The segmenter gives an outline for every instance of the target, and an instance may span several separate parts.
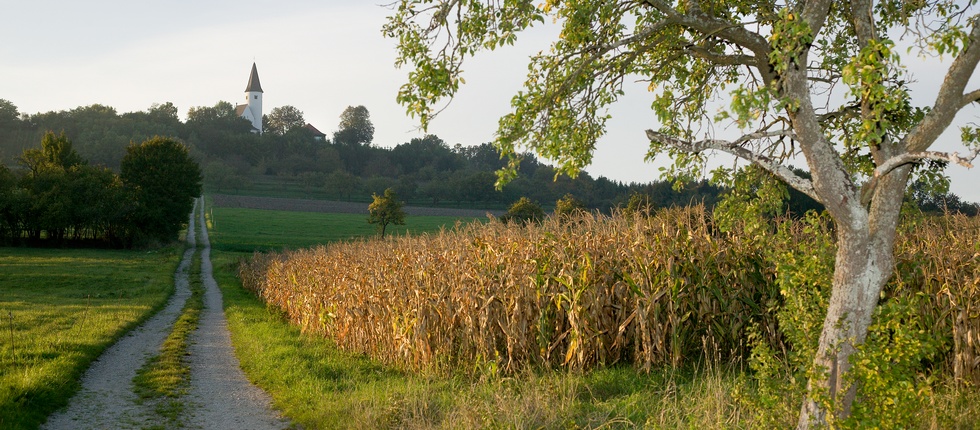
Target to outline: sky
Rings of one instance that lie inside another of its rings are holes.
[[[381,29],[389,10],[372,0],[170,0],[162,3],[125,0],[4,0],[5,24],[0,29],[0,98],[9,100],[23,113],[59,111],[98,103],[116,108],[119,113],[145,110],[155,103],[174,102],[183,120],[190,107],[212,106],[220,100],[241,104],[252,63],[256,62],[263,90],[264,113],[288,104],[302,111],[306,120],[329,136],[335,131],[345,107],[365,105],[376,128],[374,144],[388,148],[426,134],[395,100],[399,86],[406,81],[408,69],[395,69],[395,41],[383,38]],[[451,145],[475,145],[493,140],[498,118],[509,111],[510,98],[522,87],[529,55],[547,48],[555,30],[546,28],[521,35],[516,46],[478,56],[464,65],[465,86],[427,130]],[[648,182],[659,179],[659,168],[668,162],[665,158],[644,162],[648,142],[643,130],[659,127],[649,105],[653,100],[644,83],[626,83],[626,95],[611,109],[607,135],[598,143],[592,164],[586,172],[621,182]],[[913,96],[931,102],[942,76],[936,72],[939,60],[929,59],[906,64],[913,76]],[[968,201],[980,202],[980,160],[976,169],[950,166],[951,191]],[[957,130],[947,132],[934,149],[965,152],[959,144]],[[957,116],[957,123],[975,122],[980,110],[973,108]],[[712,158],[713,164],[730,164],[732,160],[721,154]]]

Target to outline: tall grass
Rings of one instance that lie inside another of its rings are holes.
[[[774,314],[782,299],[774,281],[778,242],[767,235],[740,229],[723,233],[714,227],[704,208],[666,210],[650,218],[587,216],[549,220],[540,225],[474,224],[430,235],[348,243],[280,253],[257,254],[239,269],[244,286],[279,308],[304,331],[329,337],[344,349],[408,369],[449,369],[478,374],[511,374],[529,367],[588,369],[624,362],[648,370],[655,366],[681,366],[702,360],[736,362],[748,355],[747,329],[751,326],[772,346],[785,349]],[[950,363],[963,378],[976,374],[977,319],[969,314],[980,307],[975,236],[979,220],[954,216],[922,222],[903,236],[898,251],[901,274],[888,294],[925,294],[936,299],[920,310],[941,334],[958,340],[949,352]],[[809,240],[802,227],[790,229],[799,241]]]
[[[707,352],[721,359],[743,356],[747,349],[742,330],[752,323],[766,327],[774,324],[764,305],[778,294],[771,286],[772,272],[764,262],[760,242],[734,234],[722,234],[713,229],[703,208],[666,211],[654,218],[638,218],[585,216],[573,219],[552,219],[541,225],[516,226],[499,223],[472,225],[431,235],[380,241],[364,241],[277,254],[258,254],[240,270],[245,285],[279,307],[304,330],[330,336],[344,349],[365,353],[382,361],[415,369],[447,366],[477,372],[517,372],[527,365],[581,369],[627,361],[646,368],[666,364],[678,366]]]

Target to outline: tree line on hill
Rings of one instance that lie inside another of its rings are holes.
[[[725,190],[703,181],[691,183],[679,190],[667,181],[626,184],[583,172],[575,178],[555,174],[556,170],[529,153],[524,154],[518,177],[499,191],[495,189],[496,171],[505,165],[498,150],[488,143],[469,146],[448,144],[433,134],[388,147],[374,145],[374,126],[365,106],[347,107],[331,139],[313,132],[299,109],[291,106],[276,107],[263,117],[265,134],[253,134],[251,123],[237,115],[233,104],[223,101],[211,106],[189,108],[185,122],[180,120],[177,107],[171,103],[155,104],[146,111],[119,114],[114,108],[97,104],[60,112],[21,114],[13,103],[0,99],[0,160],[16,170],[18,154],[35,147],[46,131],[62,132],[71,140],[77,153],[92,165],[119,171],[128,145],[158,136],[176,137],[202,167],[205,185],[211,189],[235,192],[250,188],[254,179],[266,177],[295,182],[305,189],[339,200],[370,200],[370,196],[392,188],[402,199],[417,204],[480,207],[506,207],[523,197],[549,208],[570,194],[588,209],[607,212],[613,207],[625,207],[633,195],[645,195],[653,208],[703,203],[712,208]],[[920,187],[922,192],[909,192],[927,210],[977,213],[977,205],[960,201],[957,196]],[[789,191],[788,211],[797,214],[820,207],[805,195]]]
[[[176,239],[193,205],[193,199],[201,193],[201,170],[182,144],[171,138],[155,137],[138,144],[134,143],[126,147],[120,159],[118,174],[106,167],[91,164],[78,154],[66,134],[45,133],[41,140],[41,148],[26,148],[17,159],[19,169],[13,170],[0,163],[0,245],[62,246],[70,244],[95,245],[126,248],[171,242]]]

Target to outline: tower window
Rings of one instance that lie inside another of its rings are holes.
[[[254,99],[258,99],[258,96],[256,95],[253,96]]]

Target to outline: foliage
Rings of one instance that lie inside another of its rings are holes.
[[[370,145],[373,140],[375,128],[370,119],[370,115],[366,107],[362,106],[348,106],[341,115],[341,120],[339,124],[339,129],[334,135],[334,141],[339,144],[351,146],[359,146]]]
[[[560,199],[556,201],[554,212],[556,216],[571,216],[586,211],[586,207],[583,202],[576,198],[572,194],[568,193]]]
[[[288,105],[274,108],[269,114],[265,115],[263,129],[274,134],[283,135],[293,130],[303,128],[306,124],[302,111],[293,106]]]
[[[980,101],[980,91],[967,87],[980,59],[980,24],[974,3],[961,4],[944,0],[930,0],[896,6],[889,2],[857,1],[843,7],[831,1],[693,3],[660,1],[600,1],[490,2],[478,0],[401,0],[395,3],[383,33],[398,42],[397,66],[409,66],[408,81],[398,92],[398,101],[426,127],[437,113],[441,102],[458,92],[465,59],[515,42],[518,33],[549,20],[561,28],[549,50],[531,57],[524,89],[512,98],[512,112],[500,118],[495,145],[511,160],[499,174],[498,187],[513,179],[525,148],[557,163],[557,170],[574,176],[590,163],[597,140],[604,134],[609,106],[622,97],[625,79],[647,79],[660,128],[647,130],[650,158],[665,154],[673,160],[665,175],[684,183],[704,174],[707,152],[724,152],[767,172],[823,205],[839,231],[832,296],[821,332],[798,428],[819,427],[848,417],[860,387],[847,382],[855,354],[868,335],[875,313],[874,306],[895,265],[895,242],[903,198],[910,176],[935,174],[945,162],[969,166],[980,153],[980,133],[975,125],[961,127],[962,141],[970,151],[965,157],[955,152],[928,151],[961,111]],[[924,95],[926,105],[916,106],[902,61],[916,54],[924,57],[953,56],[937,92]],[[741,180],[728,169],[716,169],[712,176],[721,184]],[[802,154],[811,175],[796,172],[786,162]],[[759,188],[761,195],[783,201],[785,193],[775,189]],[[901,33],[911,47],[903,54],[891,37]],[[721,99],[729,102],[712,118],[710,102]],[[816,399],[822,396],[841,400],[830,409]],[[717,136],[712,129],[734,129],[735,137]],[[766,212],[766,202],[744,206]]]
[[[544,212],[541,206],[526,197],[521,197],[509,207],[508,212],[499,218],[503,222],[511,222],[521,224],[536,223],[542,221],[545,216]]]
[[[172,139],[157,137],[138,145],[134,143],[128,147],[126,155],[122,160],[120,177],[124,185],[133,192],[135,206],[131,218],[133,227],[148,239],[166,242],[175,240],[193,206],[194,199],[201,194],[201,175],[200,166],[189,156],[186,146]]]
[[[404,202],[400,201],[393,188],[387,188],[381,196],[373,195],[373,201],[368,208],[369,215],[368,224],[376,224],[381,237],[384,238],[388,224],[399,225],[405,225],[405,214],[403,208]]]
[[[633,193],[630,197],[626,205],[623,209],[622,212],[624,216],[631,217],[637,216],[648,217],[653,214],[654,207],[648,194]]]

